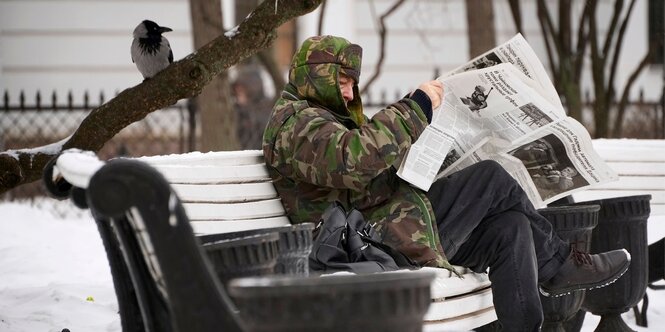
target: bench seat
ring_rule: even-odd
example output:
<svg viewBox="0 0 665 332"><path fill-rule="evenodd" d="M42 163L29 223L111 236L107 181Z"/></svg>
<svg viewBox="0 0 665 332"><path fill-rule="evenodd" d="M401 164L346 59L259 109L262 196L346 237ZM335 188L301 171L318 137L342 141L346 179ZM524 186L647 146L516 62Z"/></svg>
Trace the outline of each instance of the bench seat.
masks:
<svg viewBox="0 0 665 332"><path fill-rule="evenodd" d="M194 231L198 234L221 233L290 224L272 183L263 160L262 152L258 150L246 150L175 155L143 157L137 159L145 162L158 169L167 179L183 202L187 213L191 220ZM437 276L431 286L432 302L425 318L425 330L430 331L445 331L476 328L496 320L493 305L489 279L486 274L476 274L463 267L456 268L465 278L459 278L445 269L425 268L435 272ZM234 192L216 195L229 189Z"/></svg>
<svg viewBox="0 0 665 332"><path fill-rule="evenodd" d="M290 224L266 169L260 150L203 153L197 152L180 154L133 158L147 163L159 170L166 178L183 203L193 229L197 235L222 233L273 227ZM610 140L600 139L593 142L596 150L609 166L619 174L619 181L598 186L573 194L575 202L622 196L651 194L651 215L665 215L665 140ZM468 330L496 320L489 281L486 274L478 274L461 267L456 267L465 277L460 279L445 269L423 268L435 271L437 276L431 286L431 305L425 317L424 331ZM57 168L67 181L79 187L86 188L91 175L104 164L93 155L85 153L66 153L58 159Z"/></svg>
<svg viewBox="0 0 665 332"><path fill-rule="evenodd" d="M216 234L288 225L289 220L267 172L260 150L200 153L196 152L182 154L132 158L146 163L157 169L167 180L182 202L191 225L196 235ZM455 268L464 278L458 277L446 269L424 268L436 272L436 277L431 285L432 302L424 319L424 331L433 331L469 330L489 323L496 320L489 280L486 274L478 274L462 267ZM69 181L76 186L87 188L87 181L78 178L85 172L93 173L103 164L93 155L82 153L65 153L58 158L56 169ZM91 165L81 168L82 164Z"/></svg>

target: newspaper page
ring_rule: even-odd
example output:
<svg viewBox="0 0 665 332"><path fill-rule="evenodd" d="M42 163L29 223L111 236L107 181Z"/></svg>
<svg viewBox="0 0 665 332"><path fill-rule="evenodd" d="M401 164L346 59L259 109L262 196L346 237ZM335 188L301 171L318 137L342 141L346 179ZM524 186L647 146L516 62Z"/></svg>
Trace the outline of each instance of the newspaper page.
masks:
<svg viewBox="0 0 665 332"><path fill-rule="evenodd" d="M503 141L495 139L488 140L481 146L469 154L468 158L461 159L441 173L437 178L462 169L478 161L488 159L497 161L518 181L536 207L542 207L556 200L581 190L618 179L616 172L610 168L606 164L593 148L591 138L587 130L575 119L569 117L544 129L525 136L521 140L508 145Z"/></svg>
<svg viewBox="0 0 665 332"><path fill-rule="evenodd" d="M431 123L416 142L410 148L397 174L422 190L428 190L441 168L445 168L483 144L490 138L494 137L504 140L509 144L538 129L552 124L567 117L563 109L555 107L540 95L537 84L509 64L501 64L491 67L461 73L441 80L444 85L444 93L441 110L435 113Z"/></svg>
<svg viewBox="0 0 665 332"><path fill-rule="evenodd" d="M486 68L502 63L507 63L511 64L525 75L533 80L542 87L542 96L549 100L555 106L563 109L559 96L550 79L544 67L536 54L521 33L519 33L504 43L482 54L463 65L443 75L443 78L468 71Z"/></svg>
<svg viewBox="0 0 665 332"><path fill-rule="evenodd" d="M435 112L432 122L410 149L397 174L415 186L427 191L435 179L461 169L481 160L491 159L501 163L522 186L535 206L539 207L583 188L613 180L617 178L593 150L590 136L584 127L572 118L567 117L554 88L537 58L520 34L511 40L455 71L439 78L444 86L444 95L440 111ZM548 148L539 156L534 156L535 146ZM485 65L486 59L496 58L503 61Z"/></svg>

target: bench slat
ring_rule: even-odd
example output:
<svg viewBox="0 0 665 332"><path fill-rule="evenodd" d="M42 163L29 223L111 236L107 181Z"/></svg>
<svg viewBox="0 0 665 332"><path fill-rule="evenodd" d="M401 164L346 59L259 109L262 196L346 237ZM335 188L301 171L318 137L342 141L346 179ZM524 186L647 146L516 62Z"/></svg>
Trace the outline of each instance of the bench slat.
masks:
<svg viewBox="0 0 665 332"><path fill-rule="evenodd" d="M665 162L665 154L662 150L650 149L627 149L623 148L621 149L615 149L603 151L598 151L602 159L608 162L629 162L636 161L634 155L639 152L640 155L640 162Z"/></svg>
<svg viewBox="0 0 665 332"><path fill-rule="evenodd" d="M206 220L200 221L192 221L190 222L195 234L199 235L235 232L249 230L282 226L289 225L290 223L289 219L285 216L281 216L277 217L257 219L239 220L211 221Z"/></svg>
<svg viewBox="0 0 665 332"><path fill-rule="evenodd" d="M665 145L663 140L626 139L595 139L593 143L594 148L603 160L610 162L617 161L635 161L635 155L639 156L641 162L656 161L665 162Z"/></svg>
<svg viewBox="0 0 665 332"><path fill-rule="evenodd" d="M183 203L207 203L242 202L273 199L278 197L276 190L271 182L262 182L260 183L226 184L205 185L195 184L172 184L173 188Z"/></svg>
<svg viewBox="0 0 665 332"><path fill-rule="evenodd" d="M493 300L491 288L488 287L474 292L457 297L440 301L432 302L427 312L424 317L424 321L438 321L472 313L493 307Z"/></svg>
<svg viewBox="0 0 665 332"><path fill-rule="evenodd" d="M266 200L253 202L231 203L184 203L185 210L190 220L229 220L252 219L275 217L286 215L280 199Z"/></svg>
<svg viewBox="0 0 665 332"><path fill-rule="evenodd" d="M590 190L596 190L600 189L605 190L631 190L654 191L658 191L660 190L665 191L665 176L620 176L618 181L609 182L589 189Z"/></svg>
<svg viewBox="0 0 665 332"><path fill-rule="evenodd" d="M459 278L451 272L444 269L428 267L423 267L421 270L431 271L436 273L436 277L433 283L434 287L432 287L431 294L432 299L437 299L441 300L453 296L469 293L488 287L490 284L487 274L476 274L465 268L461 267L455 267L456 270L464 276L464 278Z"/></svg>
<svg viewBox="0 0 665 332"><path fill-rule="evenodd" d="M665 204L665 191L661 191L657 192L656 191L646 192L643 190L605 190L601 189L595 190L592 189L584 191L573 193L573 197L576 202L580 201L584 201L619 197L639 195L643 195L648 194L652 196L650 204L653 207L654 204Z"/></svg>
<svg viewBox="0 0 665 332"><path fill-rule="evenodd" d="M458 317L446 319L441 321L426 321L423 325L423 332L436 332L459 331L467 331L471 328L479 327L490 323L498 319L493 306L470 314Z"/></svg>
<svg viewBox="0 0 665 332"><path fill-rule="evenodd" d="M656 176L665 176L665 162L653 162L631 161L623 161L621 162L609 162L607 163L613 170L617 172L619 176L635 176L639 175Z"/></svg>
<svg viewBox="0 0 665 332"><path fill-rule="evenodd" d="M155 168L162 173L171 184L211 184L232 183L255 182L263 182L271 180L266 167L264 164L253 164L251 165L229 166L209 166L187 165L154 165Z"/></svg>
<svg viewBox="0 0 665 332"><path fill-rule="evenodd" d="M261 150L242 150L240 151L220 151L203 153L201 152L193 152L178 154L152 156L136 158L138 160L145 162L154 166L161 165L194 165L205 166L209 165L222 166L246 165L259 164L263 163L263 155Z"/></svg>

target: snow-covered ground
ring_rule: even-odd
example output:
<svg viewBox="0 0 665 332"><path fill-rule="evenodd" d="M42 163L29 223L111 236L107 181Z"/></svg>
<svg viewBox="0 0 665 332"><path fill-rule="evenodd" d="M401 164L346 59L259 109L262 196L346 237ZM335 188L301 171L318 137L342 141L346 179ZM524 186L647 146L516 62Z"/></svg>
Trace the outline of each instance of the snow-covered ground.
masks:
<svg viewBox="0 0 665 332"><path fill-rule="evenodd" d="M19 203L0 203L0 332L59 332L66 328L73 332L86 332L121 331L116 300L109 268L102 243L93 220L71 206L72 216L64 218L54 215L52 206L35 207ZM649 328L636 327L632 312L624 313L624 320L634 329L640 331L661 331L665 325L665 292L648 290L650 302L648 312ZM649 221L649 244L665 236L665 218L660 216ZM587 313L582 331L593 331L600 318ZM71 203L51 200L62 210L69 211Z"/></svg>

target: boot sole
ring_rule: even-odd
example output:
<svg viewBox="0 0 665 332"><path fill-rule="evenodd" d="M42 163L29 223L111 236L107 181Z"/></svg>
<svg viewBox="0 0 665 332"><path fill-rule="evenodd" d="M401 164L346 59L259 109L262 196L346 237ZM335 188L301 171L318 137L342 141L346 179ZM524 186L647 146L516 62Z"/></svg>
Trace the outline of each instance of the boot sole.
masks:
<svg viewBox="0 0 665 332"><path fill-rule="evenodd" d="M622 268L619 273L613 276L606 280L597 282L592 284L581 285L577 285L566 288L556 291L549 291L539 286L539 290L541 294L547 297L558 297L570 294L575 291L582 290L591 290L605 287L613 283L621 277L628 269L630 265L631 259L631 255L626 249L622 249L627 256L626 264Z"/></svg>

